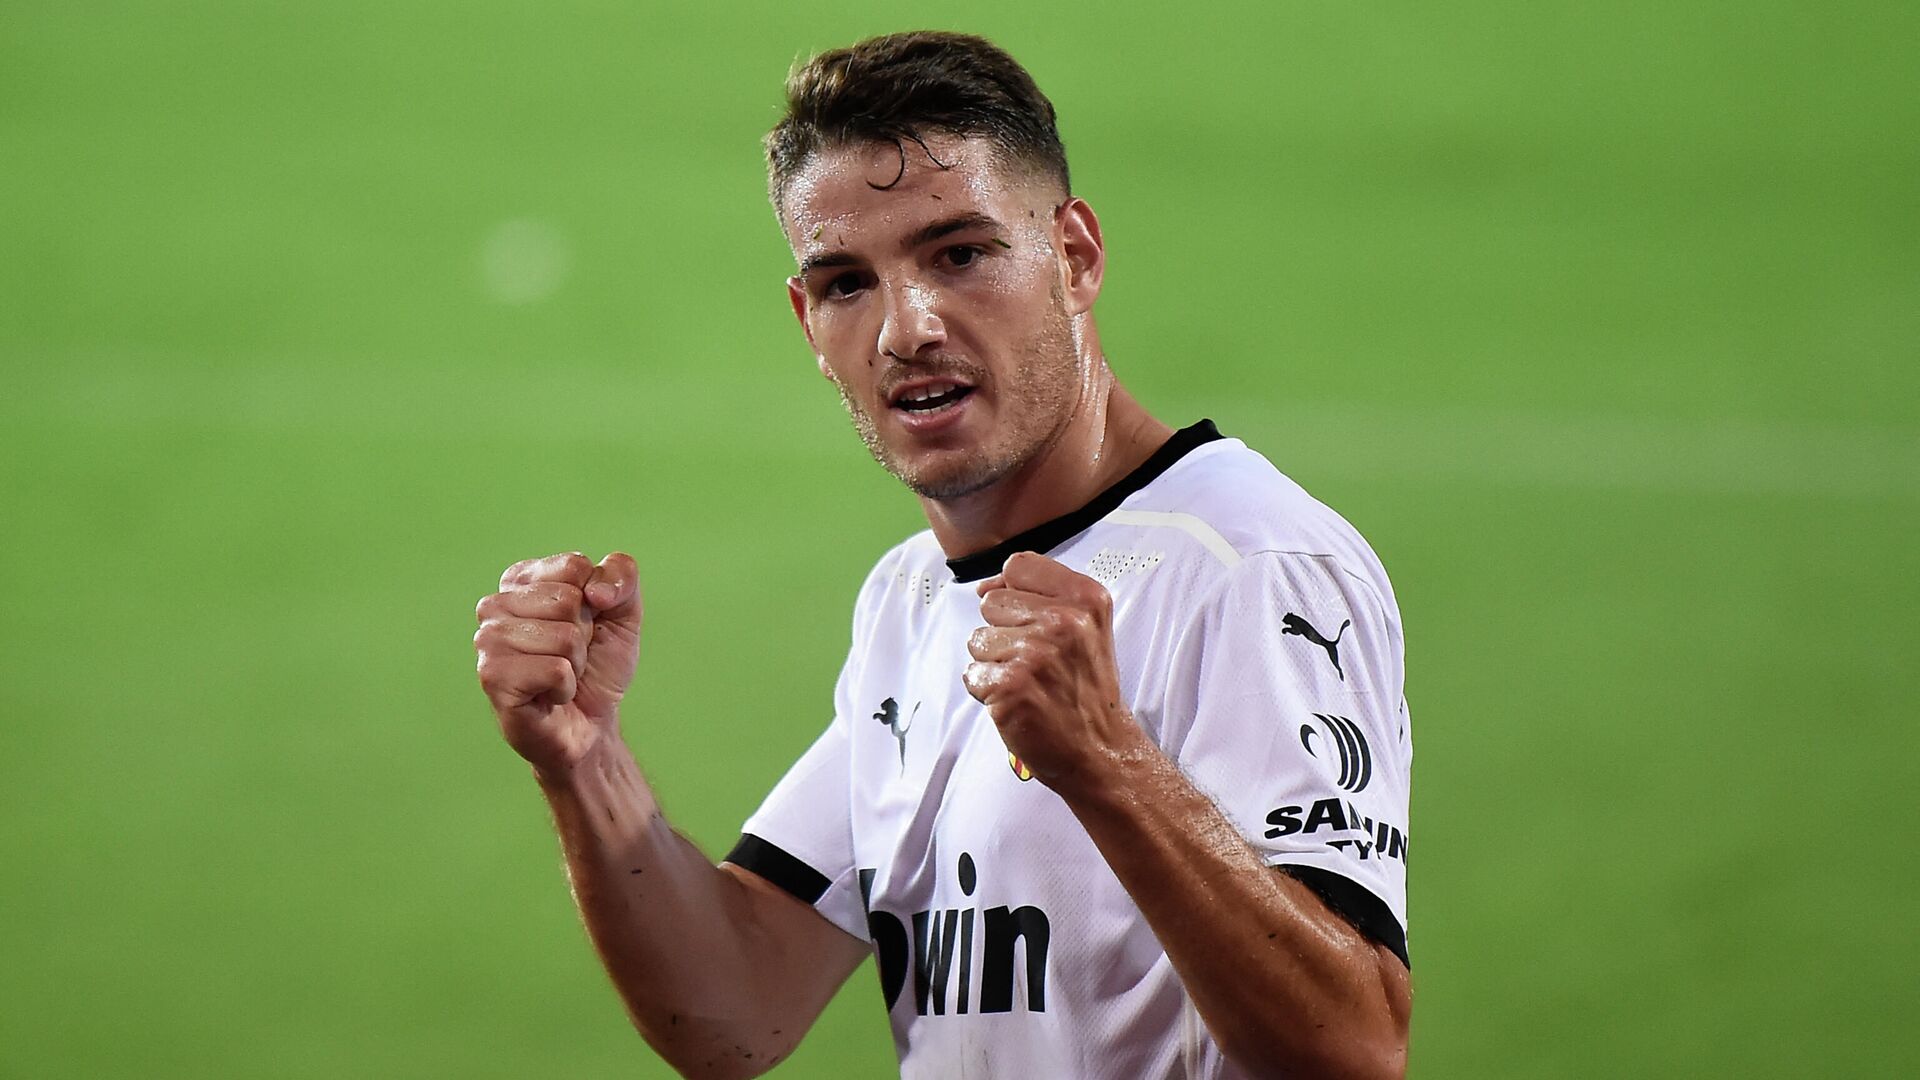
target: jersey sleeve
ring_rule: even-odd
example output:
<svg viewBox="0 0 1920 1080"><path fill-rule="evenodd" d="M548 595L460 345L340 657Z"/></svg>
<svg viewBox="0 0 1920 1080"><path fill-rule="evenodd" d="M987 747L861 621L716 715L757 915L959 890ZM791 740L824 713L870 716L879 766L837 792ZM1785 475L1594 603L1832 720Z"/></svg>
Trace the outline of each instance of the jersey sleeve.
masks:
<svg viewBox="0 0 1920 1080"><path fill-rule="evenodd" d="M1411 754L1402 689L1404 677L1402 635L1389 589L1378 588L1328 556L1267 552L1241 559L1201 605L1170 657L1161 743L1269 864L1300 879L1364 934L1407 960L1406 861Z"/></svg>
<svg viewBox="0 0 1920 1080"><path fill-rule="evenodd" d="M780 780L745 823L740 840L724 860L746 868L812 906L837 927L862 940L867 940L866 910L856 881L851 830L850 760L844 707L836 718ZM844 670L836 696L836 706L843 706L848 675Z"/></svg>

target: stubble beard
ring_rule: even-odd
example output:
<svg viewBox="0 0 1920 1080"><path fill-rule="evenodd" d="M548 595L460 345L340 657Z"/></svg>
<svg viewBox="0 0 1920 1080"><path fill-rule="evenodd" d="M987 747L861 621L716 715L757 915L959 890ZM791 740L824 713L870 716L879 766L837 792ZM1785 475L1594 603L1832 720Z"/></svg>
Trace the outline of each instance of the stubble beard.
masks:
<svg viewBox="0 0 1920 1080"><path fill-rule="evenodd" d="M861 439L876 461L922 499L950 501L978 492L1023 468L1049 446L1066 422L1081 384L1078 352L1068 316L1056 286L1056 303L1041 330L1021 348L1019 362L993 389L1003 418L986 444L939 456L923 465L902 461L881 438L874 417L848 394L846 387L835 380L843 403ZM978 369L966 364L943 364L935 360L927 364L929 373L956 375L979 385Z"/></svg>

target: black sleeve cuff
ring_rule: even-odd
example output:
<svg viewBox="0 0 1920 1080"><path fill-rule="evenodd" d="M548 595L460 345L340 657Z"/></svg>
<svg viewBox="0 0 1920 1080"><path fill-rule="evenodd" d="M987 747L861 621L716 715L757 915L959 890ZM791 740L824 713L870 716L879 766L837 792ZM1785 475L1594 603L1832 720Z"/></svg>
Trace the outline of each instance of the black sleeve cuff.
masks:
<svg viewBox="0 0 1920 1080"><path fill-rule="evenodd" d="M1304 884L1365 937L1388 948L1410 968L1410 959L1405 932L1385 902L1359 884L1337 873L1313 866L1280 864L1275 867Z"/></svg>
<svg viewBox="0 0 1920 1080"><path fill-rule="evenodd" d="M809 905L815 904L830 886L830 879L798 858L777 846L753 834L742 834L741 838L723 861L732 863L752 872Z"/></svg>

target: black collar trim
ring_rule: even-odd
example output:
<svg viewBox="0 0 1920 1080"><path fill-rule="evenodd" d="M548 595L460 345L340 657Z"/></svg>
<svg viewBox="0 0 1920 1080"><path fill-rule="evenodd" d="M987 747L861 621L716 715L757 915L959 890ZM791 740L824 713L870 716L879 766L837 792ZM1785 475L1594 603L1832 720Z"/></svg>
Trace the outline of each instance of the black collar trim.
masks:
<svg viewBox="0 0 1920 1080"><path fill-rule="evenodd" d="M957 582L968 583L983 580L1001 571L1008 557L1019 551L1049 552L1086 530L1113 511L1129 496L1145 487L1196 447L1224 438L1211 420L1204 419L1175 433L1141 465L1078 509L1038 525L984 551L947 560L947 565Z"/></svg>

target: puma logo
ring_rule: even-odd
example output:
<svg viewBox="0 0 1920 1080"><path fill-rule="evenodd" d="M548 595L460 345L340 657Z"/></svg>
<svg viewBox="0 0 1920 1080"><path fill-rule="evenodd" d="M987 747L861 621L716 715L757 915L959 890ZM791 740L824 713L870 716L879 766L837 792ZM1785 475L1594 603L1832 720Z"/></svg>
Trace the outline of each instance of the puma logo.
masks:
<svg viewBox="0 0 1920 1080"><path fill-rule="evenodd" d="M874 719L886 725L898 743L900 763L903 769L906 737L921 704L917 702L904 724L899 720L897 702L890 697L883 700L879 711L872 715Z"/></svg>
<svg viewBox="0 0 1920 1080"><path fill-rule="evenodd" d="M1325 649L1340 679L1345 681L1338 654L1338 646L1346 629L1352 624L1350 619L1343 622L1332 641L1326 638L1301 616L1289 612L1284 615L1281 634L1301 636L1312 643Z"/></svg>

